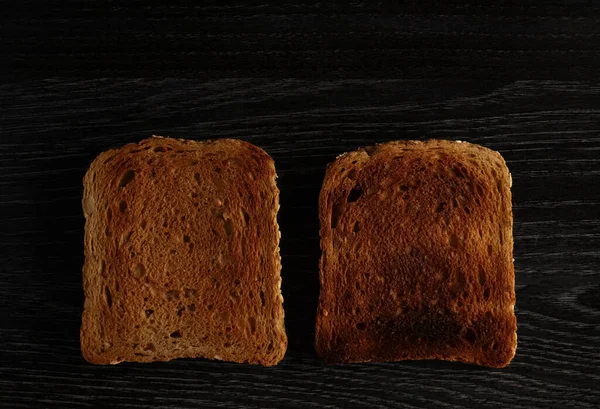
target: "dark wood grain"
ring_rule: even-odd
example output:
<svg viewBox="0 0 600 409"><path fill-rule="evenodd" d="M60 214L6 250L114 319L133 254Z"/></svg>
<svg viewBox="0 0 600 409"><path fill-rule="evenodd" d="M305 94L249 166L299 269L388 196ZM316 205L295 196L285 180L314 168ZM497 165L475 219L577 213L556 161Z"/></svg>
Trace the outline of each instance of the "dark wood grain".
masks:
<svg viewBox="0 0 600 409"><path fill-rule="evenodd" d="M0 85L0 215L0 394L2 407L121 407L125 408L260 407L403 407L548 407L595 408L600 402L600 117L600 85L586 82L529 81L277 80L237 79L207 81L167 79L44 80ZM281 365L271 369L199 360L179 360L163 364L124 364L110 368L87 365L80 355L78 334L82 304L81 280L83 221L81 210L82 177L90 161L101 151L153 134L192 138L237 137L260 145L274 157L280 178L283 278L289 351ZM344 151L375 142L410 138L440 138L469 140L498 150L505 156L514 179L515 246L519 348L514 362L502 371L452 363L428 361L327 367L316 358L313 347L314 319L318 289L318 246L317 197L326 164Z"/></svg>
<svg viewBox="0 0 600 409"><path fill-rule="evenodd" d="M139 1L126 2L66 0L55 2L22 0L2 2L6 12L0 15L0 43L3 47L3 61L0 70L5 76L67 76L78 75L99 77L132 76L214 78L237 77L298 77L415 78L544 79L595 79L600 68L600 5L594 0L550 0L539 3L527 0L499 1L487 7L483 1L457 5L453 2L407 1L381 2L336 0L318 3L303 1L249 1L242 5L230 0L193 2L176 0L163 7Z"/></svg>

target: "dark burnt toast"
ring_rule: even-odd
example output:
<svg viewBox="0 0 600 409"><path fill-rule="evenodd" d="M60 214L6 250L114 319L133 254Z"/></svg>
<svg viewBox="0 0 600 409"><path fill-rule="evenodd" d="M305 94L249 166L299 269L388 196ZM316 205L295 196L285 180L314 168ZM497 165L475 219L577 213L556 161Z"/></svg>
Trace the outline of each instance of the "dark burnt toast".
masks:
<svg viewBox="0 0 600 409"><path fill-rule="evenodd" d="M469 143L431 140L426 142L410 141L386 143L344 154L328 166L320 196L319 209L322 256L320 263L321 288L316 327L316 348L319 355L328 363L438 359L458 361L492 367L503 367L509 364L515 353L517 342L516 332L511 195L511 176L500 153Z"/></svg>

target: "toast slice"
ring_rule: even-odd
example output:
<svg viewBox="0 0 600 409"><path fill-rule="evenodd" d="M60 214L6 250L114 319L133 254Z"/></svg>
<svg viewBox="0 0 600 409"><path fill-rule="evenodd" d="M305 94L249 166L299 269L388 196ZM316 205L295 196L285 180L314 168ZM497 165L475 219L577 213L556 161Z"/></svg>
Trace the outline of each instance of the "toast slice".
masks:
<svg viewBox="0 0 600 409"><path fill-rule="evenodd" d="M511 177L500 153L469 143L431 140L426 142L410 141L386 143L344 154L328 166L320 196L319 212L322 255L320 266L321 289L316 327L316 348L319 355L328 363L433 359L453 360L493 367L503 367L509 364L516 351L516 333L511 194Z"/></svg>
<svg viewBox="0 0 600 409"><path fill-rule="evenodd" d="M268 154L250 143L229 139L201 142L155 137L100 154L93 162L84 178L85 258L83 281L85 300L81 331L81 349L85 359L95 364L114 364L124 361L149 362L185 357L196 357L275 366L283 357L287 346L280 283L279 229L276 219L279 199L274 162Z"/></svg>

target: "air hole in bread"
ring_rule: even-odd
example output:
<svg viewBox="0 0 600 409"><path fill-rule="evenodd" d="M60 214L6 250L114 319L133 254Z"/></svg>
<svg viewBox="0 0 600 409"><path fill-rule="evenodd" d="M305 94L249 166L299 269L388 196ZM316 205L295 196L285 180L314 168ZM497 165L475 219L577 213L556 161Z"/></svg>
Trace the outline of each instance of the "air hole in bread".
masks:
<svg viewBox="0 0 600 409"><path fill-rule="evenodd" d="M177 314L178 317L181 317L182 316L184 311L185 311L185 306L181 307L179 307L176 314Z"/></svg>
<svg viewBox="0 0 600 409"><path fill-rule="evenodd" d="M473 344L475 343L477 337L475 332L471 329L467 329L465 333L464 338L468 343Z"/></svg>
<svg viewBox="0 0 600 409"><path fill-rule="evenodd" d="M408 185L401 185L400 184L399 189L401 192L405 192L409 190L409 189Z"/></svg>
<svg viewBox="0 0 600 409"><path fill-rule="evenodd" d="M136 174L134 170L127 170L122 176L118 184L119 187L124 187L128 184L134 179Z"/></svg>
<svg viewBox="0 0 600 409"><path fill-rule="evenodd" d="M146 220L142 220L141 224L140 225L141 229L143 230L145 229L147 225L147 221Z"/></svg>
<svg viewBox="0 0 600 409"><path fill-rule="evenodd" d="M145 276L146 274L146 269L144 265L140 263L134 267L134 274L136 278L141 278Z"/></svg>
<svg viewBox="0 0 600 409"><path fill-rule="evenodd" d="M442 212L446 206L446 202L442 202L440 203L439 203L435 210L438 213Z"/></svg>
<svg viewBox="0 0 600 409"><path fill-rule="evenodd" d="M487 249L489 255L492 255L493 249L491 244L488 244Z"/></svg>
<svg viewBox="0 0 600 409"><path fill-rule="evenodd" d="M356 221L353 228L354 233L358 233L360 230L360 222L358 221Z"/></svg>
<svg viewBox="0 0 600 409"><path fill-rule="evenodd" d="M127 209L127 203L125 201L121 201L119 204L119 209L121 213L124 213Z"/></svg>
<svg viewBox="0 0 600 409"><path fill-rule="evenodd" d="M187 307L188 310L193 312L194 311L196 310L196 305L194 304L189 304Z"/></svg>
<svg viewBox="0 0 600 409"><path fill-rule="evenodd" d="M149 318L154 312L155 311L151 309L147 309L144 311L146 318Z"/></svg>
<svg viewBox="0 0 600 409"><path fill-rule="evenodd" d="M105 296L105 301L108 307L111 308L113 304L111 291L110 290L107 285L106 287L105 285L104 298Z"/></svg>
<svg viewBox="0 0 600 409"><path fill-rule="evenodd" d="M214 305L212 304L208 304L207 307L208 310L211 311L214 309Z"/></svg>
<svg viewBox="0 0 600 409"><path fill-rule="evenodd" d="M341 217L344 212L345 208L345 203L343 202L337 202L333 205L332 209L331 220L331 227L335 229L338 225Z"/></svg>
<svg viewBox="0 0 600 409"><path fill-rule="evenodd" d="M179 298L179 291L177 290L170 290L164 293L165 297L168 301L174 300L178 300Z"/></svg>
<svg viewBox="0 0 600 409"><path fill-rule="evenodd" d="M248 295L250 299L253 299L254 298L254 294L253 291L249 291Z"/></svg>
<svg viewBox="0 0 600 409"><path fill-rule="evenodd" d="M350 192L348 196L347 201L350 203L356 202L361 196L363 192L359 187L354 187Z"/></svg>
<svg viewBox="0 0 600 409"><path fill-rule="evenodd" d="M459 178L461 178L466 177L464 169L459 166L456 166L452 168L454 175Z"/></svg>
<svg viewBox="0 0 600 409"><path fill-rule="evenodd" d="M452 233L449 237L449 243L450 247L455 248L457 248L460 244L460 240L458 236L454 233Z"/></svg>
<svg viewBox="0 0 600 409"><path fill-rule="evenodd" d="M498 192L502 194L502 182L503 181L499 180L497 182L497 188Z"/></svg>
<svg viewBox="0 0 600 409"><path fill-rule="evenodd" d="M261 304L264 308L265 304L265 295L263 290L261 288L260 293Z"/></svg>
<svg viewBox="0 0 600 409"><path fill-rule="evenodd" d="M185 235L183 236L183 240L185 243L189 243L190 241L190 237L189 235Z"/></svg>
<svg viewBox="0 0 600 409"><path fill-rule="evenodd" d="M173 332L170 335L171 338L180 338L182 337L182 333L181 330L177 330Z"/></svg>
<svg viewBox="0 0 600 409"><path fill-rule="evenodd" d="M483 296L485 300L488 300L490 296L490 290L489 288L485 288L484 293L483 291Z"/></svg>
<svg viewBox="0 0 600 409"><path fill-rule="evenodd" d="M466 214L470 214L471 212L469 208L468 207L464 207L464 210Z"/></svg>
<svg viewBox="0 0 600 409"><path fill-rule="evenodd" d="M153 149L154 152L166 152L167 150L168 149L163 146L158 146Z"/></svg>
<svg viewBox="0 0 600 409"><path fill-rule="evenodd" d="M347 174L347 178L351 180L356 180L357 176L357 172L356 169L351 169Z"/></svg>
<svg viewBox="0 0 600 409"><path fill-rule="evenodd" d="M230 219L225 219L224 226L225 232L227 236L232 236L234 232L234 230L233 221Z"/></svg>
<svg viewBox="0 0 600 409"><path fill-rule="evenodd" d="M107 220L110 221L111 221L112 217L112 210L113 209L109 208L107 210Z"/></svg>
<svg viewBox="0 0 600 409"><path fill-rule="evenodd" d="M105 277L106 265L105 261L103 260L101 260L99 267L100 276Z"/></svg>
<svg viewBox="0 0 600 409"><path fill-rule="evenodd" d="M468 188L471 194L474 195L476 194L476 190L473 181L470 181L468 184Z"/></svg>
<svg viewBox="0 0 600 409"><path fill-rule="evenodd" d="M248 226L250 219L250 217L248 213L243 209L241 209L241 212L246 226L247 224Z"/></svg>
<svg viewBox="0 0 600 409"><path fill-rule="evenodd" d="M356 328L361 331L366 329L366 324L364 322L360 322L356 324Z"/></svg>
<svg viewBox="0 0 600 409"><path fill-rule="evenodd" d="M478 281L481 286L485 285L486 281L486 274L484 269L480 265L478 273Z"/></svg>
<svg viewBox="0 0 600 409"><path fill-rule="evenodd" d="M155 347L153 343L149 343L145 345L143 349L145 350L143 351L155 351Z"/></svg>
<svg viewBox="0 0 600 409"><path fill-rule="evenodd" d="M491 168L491 173L494 178L496 178L497 177L497 173L495 169L493 168Z"/></svg>
<svg viewBox="0 0 600 409"><path fill-rule="evenodd" d="M253 335L256 331L256 323L257 325L256 318L252 316L248 318L249 325L250 331Z"/></svg>

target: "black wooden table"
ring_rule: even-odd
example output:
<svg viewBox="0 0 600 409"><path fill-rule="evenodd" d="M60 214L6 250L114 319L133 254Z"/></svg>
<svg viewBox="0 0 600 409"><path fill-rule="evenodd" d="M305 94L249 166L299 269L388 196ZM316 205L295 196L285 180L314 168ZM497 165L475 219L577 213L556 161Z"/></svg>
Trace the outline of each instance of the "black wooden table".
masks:
<svg viewBox="0 0 600 409"><path fill-rule="evenodd" d="M126 408L265 407L407 407L554 407L591 408L600 406L600 85L593 82L600 71L600 5L590 1L568 1L542 6L532 2L495 6L346 3L309 4L208 2L192 7L178 1L166 7L125 8L111 2L63 2L58 5L3 4L0 76L0 408L122 407ZM200 360L177 360L169 363L92 366L82 359L79 348L79 329L82 306L81 269L83 258L82 176L93 157L108 148L144 138L153 134L196 139L233 137L258 144L274 157L279 175L282 272L289 347L285 360L275 369ZM503 153L513 176L515 255L519 346L513 363L503 371L436 361L326 366L315 355L313 344L319 257L317 198L326 164L342 152L389 139L458 139L479 143Z"/></svg>

